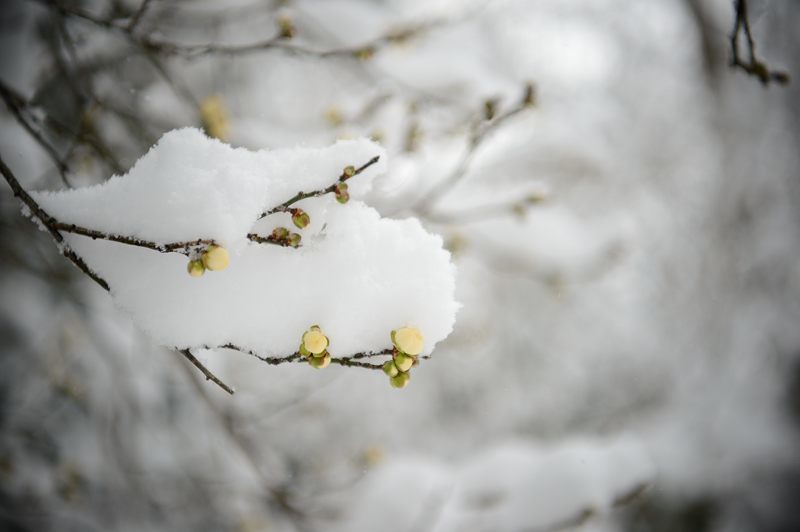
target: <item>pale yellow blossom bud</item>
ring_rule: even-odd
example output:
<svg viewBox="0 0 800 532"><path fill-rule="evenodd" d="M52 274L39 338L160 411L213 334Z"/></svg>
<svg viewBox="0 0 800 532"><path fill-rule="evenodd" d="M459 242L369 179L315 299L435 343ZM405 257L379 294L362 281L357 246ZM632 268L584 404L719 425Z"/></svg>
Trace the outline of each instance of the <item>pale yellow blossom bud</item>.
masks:
<svg viewBox="0 0 800 532"><path fill-rule="evenodd" d="M303 348L313 355L319 355L325 351L329 344L329 340L318 327L313 327L303 334L302 340Z"/></svg>
<svg viewBox="0 0 800 532"><path fill-rule="evenodd" d="M202 258L203 265L208 269L214 271L221 271L228 267L229 263L229 255L226 249L220 246L212 245L203 253Z"/></svg>
<svg viewBox="0 0 800 532"><path fill-rule="evenodd" d="M397 349L402 352L414 356L418 355L422 352L424 344L424 339L422 333L416 327L405 327L391 332L391 336L392 342Z"/></svg>

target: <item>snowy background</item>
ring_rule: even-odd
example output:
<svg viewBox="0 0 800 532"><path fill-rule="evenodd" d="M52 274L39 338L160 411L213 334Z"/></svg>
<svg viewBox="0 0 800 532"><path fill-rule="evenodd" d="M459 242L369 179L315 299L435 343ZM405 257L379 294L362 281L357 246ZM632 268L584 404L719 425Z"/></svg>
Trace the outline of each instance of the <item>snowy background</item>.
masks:
<svg viewBox="0 0 800 532"><path fill-rule="evenodd" d="M70 237L96 268L117 272L114 299L61 257L49 236L25 218L7 186L0 185L0 528L9 530L452 531L786 531L800 528L793 495L800 487L800 328L800 113L798 84L766 86L727 65L734 10L729 1L503 0L492 2L397 0L179 1L40 1L11 0L0 7L0 156L29 191L57 191L100 184L127 173L168 130L194 126L245 150L272 150L214 171L248 187L261 165L271 168L275 185L291 195L293 179L324 184L323 152L336 172L385 150L379 169L353 178L353 203L309 203L320 245L277 253L307 253L303 266L281 263L265 271L308 288L338 281L317 310L318 289L301 290L296 302L245 290L239 298L263 298L264 316L250 299L234 310L237 324L305 329L303 308L349 318L378 285L384 288L386 312L364 312L338 329L367 335L413 314L443 338L403 390L392 389L380 372L334 366L317 371L305 364L268 365L235 350L197 351L198 357L237 392L228 396L165 344L171 321L214 338L202 309L165 313L165 299L226 272L191 280L185 273L185 258ZM137 172L152 186L125 189L114 202L92 192L37 195L55 214L155 239L181 238L196 225L178 217L166 226L152 208L181 177L144 158ZM800 77L800 5L788 0L749 2L760 57ZM208 170L231 151L198 135L195 153L183 153L187 161ZM234 238L240 226L221 209L203 222L216 239ZM451 273L440 246L450 250L459 309L449 336ZM257 210L264 200L230 186L233 204ZM314 265L314 252L340 261L334 274ZM410 234L407 248L377 226ZM252 268L239 271L248 283L259 274ZM408 294L399 310L391 293ZM355 255L363 268L346 268Z"/></svg>

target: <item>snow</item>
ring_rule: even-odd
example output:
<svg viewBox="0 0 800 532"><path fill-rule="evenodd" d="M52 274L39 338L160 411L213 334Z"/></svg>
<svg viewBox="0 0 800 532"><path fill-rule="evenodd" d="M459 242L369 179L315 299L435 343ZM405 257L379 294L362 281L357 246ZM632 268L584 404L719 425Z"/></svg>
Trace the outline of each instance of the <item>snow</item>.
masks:
<svg viewBox="0 0 800 532"><path fill-rule="evenodd" d="M186 274L187 257L178 253L164 254L148 249L67 234L68 243L110 284L115 302L132 316L137 325L162 345L182 347L218 346L230 343L268 356L295 353L302 334L311 324L319 324L331 340L330 351L333 356L391 347L389 331L406 325L418 327L426 337L425 354L451 332L458 306L454 299L454 268L439 236L430 235L416 219L390 220L356 199L369 191L373 177L387 168L384 150L369 140L342 141L323 149L302 148L260 151L233 148L194 129L180 129L166 134L125 176L118 176L101 185L75 190L33 195L46 210L61 221L120 235L132 236L161 243L211 238L228 249L232 257L228 269L193 278ZM257 221L261 213L303 191L322 189L335 182L346 165L360 166L378 154L381 160L348 181L352 200L343 206L330 194L294 204L311 215L311 224L301 231L293 227L288 213L278 213ZM254 243L245 238L249 231L268 236L279 225L303 234L302 248L297 249Z"/></svg>
<svg viewBox="0 0 800 532"><path fill-rule="evenodd" d="M499 443L459 464L451 466L409 455L400 455L374 470L360 483L357 496L351 503L351 511L336 530L374 530L395 531L424 529L438 532L552 530L577 521L587 513L602 513L649 486L656 476L652 460L641 443L632 436L619 436L613 439L574 438L551 446L526 441L508 441ZM403 497L404 505L388 504L399 496Z"/></svg>

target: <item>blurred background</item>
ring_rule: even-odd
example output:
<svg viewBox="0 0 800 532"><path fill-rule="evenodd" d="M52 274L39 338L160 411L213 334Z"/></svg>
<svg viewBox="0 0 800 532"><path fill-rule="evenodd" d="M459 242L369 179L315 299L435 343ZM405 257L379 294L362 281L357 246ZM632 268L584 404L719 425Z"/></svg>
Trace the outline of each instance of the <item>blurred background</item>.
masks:
<svg viewBox="0 0 800 532"><path fill-rule="evenodd" d="M787 531L800 529L795 495L800 487L800 181L800 88L783 77L800 74L800 3L789 0L746 1L758 61L752 62L734 1L504 0L485 2L450 0L112 0L7 0L0 6L0 155L29 191L94 185L127 170L166 130L193 125L238 147L327 146L338 138L372 137L389 150L389 172L378 179L368 203L390 218L416 217L445 240L457 267L458 314L456 328L401 392L373 373L334 366L318 373L304 365L269 366L233 352L199 352L201 360L237 391L232 397L206 381L183 357L150 342L95 284L60 256L50 237L25 218L7 185L0 186L0 529L14 531L170 530L283 531ZM742 68L731 68L731 34L739 28Z"/></svg>

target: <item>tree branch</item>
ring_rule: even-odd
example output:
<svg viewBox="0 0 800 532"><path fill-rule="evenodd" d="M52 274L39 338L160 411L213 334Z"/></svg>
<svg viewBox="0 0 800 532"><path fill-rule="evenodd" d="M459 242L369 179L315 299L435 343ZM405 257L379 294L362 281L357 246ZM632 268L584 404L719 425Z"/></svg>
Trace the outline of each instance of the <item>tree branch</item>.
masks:
<svg viewBox="0 0 800 532"><path fill-rule="evenodd" d="M231 395L235 394L234 390L223 382L212 373L191 353L190 349L181 349L177 351L182 354L185 358L201 371L206 378L206 380L210 380Z"/></svg>
<svg viewBox="0 0 800 532"><path fill-rule="evenodd" d="M256 358L265 363L271 365L277 365L288 363L306 362L306 358L298 352L283 356L266 356L249 349L243 348L232 343L228 343L220 346L203 346L204 349L228 349L240 352ZM331 363L349 367L359 367L369 369L378 370L382 370L382 364L373 364L365 362L360 362L360 359L392 355L393 349L388 348L381 351L373 352L362 352L351 355L339 357L331 357Z"/></svg>
<svg viewBox="0 0 800 532"><path fill-rule="evenodd" d="M467 148L458 163L450 174L431 188L428 192L416 205L416 209L423 214L428 214L438 201L457 185L467 174L477 150L491 134L515 116L532 107L535 103L535 94L533 84L528 83L525 88L522 98L518 104L503 114L494 116L494 104L492 100L486 102L483 120L474 121L469 133Z"/></svg>
<svg viewBox="0 0 800 532"><path fill-rule="evenodd" d="M731 57L730 67L740 69L749 75L757 78L764 86L768 86L770 82L775 82L781 85L787 85L791 79L786 71L770 69L766 63L758 58L756 54L756 45L751 32L747 0L734 0L735 16L734 27L730 35ZM742 58L739 46L739 36L744 35L748 56L746 60Z"/></svg>
<svg viewBox="0 0 800 532"><path fill-rule="evenodd" d="M304 199L315 197L319 197L334 192L338 184L346 181L362 172L379 161L380 156L376 156L357 168L353 168L352 174L344 170L335 183L325 188L309 192L299 192L293 197L279 205L262 213L258 218L261 219L267 216L280 212L287 212L292 205Z"/></svg>
<svg viewBox="0 0 800 532"><path fill-rule="evenodd" d="M14 174L5 163L0 154L0 171L12 190L14 196L19 198L32 215L51 235L56 242L61 253L85 274L106 291L110 292L110 288L107 282L90 268L82 258L70 248L57 228L53 224L54 218L45 211L23 188ZM233 395L234 391L215 376L198 360L193 356L189 350L178 350L186 358L206 376L207 380L211 380L227 392Z"/></svg>
<svg viewBox="0 0 800 532"><path fill-rule="evenodd" d="M15 119L42 148L47 154L55 166L65 186L72 187L67 177L68 168L66 164L58 154L54 146L47 141L39 131L33 127L24 114L27 104L21 96L0 81L0 96Z"/></svg>

